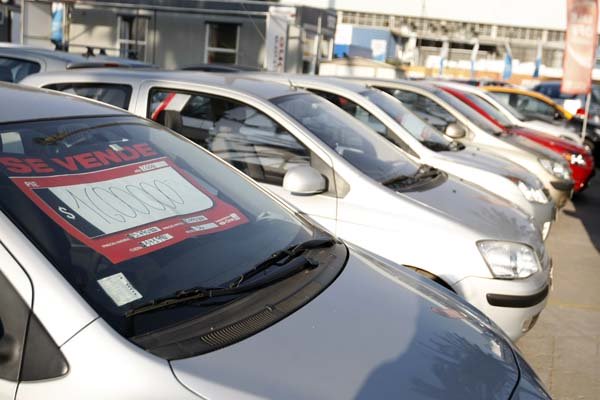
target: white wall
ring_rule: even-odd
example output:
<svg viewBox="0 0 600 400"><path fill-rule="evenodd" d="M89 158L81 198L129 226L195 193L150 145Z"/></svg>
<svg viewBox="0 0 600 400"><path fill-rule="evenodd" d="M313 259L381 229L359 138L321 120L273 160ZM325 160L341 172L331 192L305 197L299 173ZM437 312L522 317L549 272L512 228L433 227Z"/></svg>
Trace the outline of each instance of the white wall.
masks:
<svg viewBox="0 0 600 400"><path fill-rule="evenodd" d="M566 0L368 0L279 0L284 4L292 4L351 11L355 11L453 20L471 22L560 30L564 30L566 26Z"/></svg>

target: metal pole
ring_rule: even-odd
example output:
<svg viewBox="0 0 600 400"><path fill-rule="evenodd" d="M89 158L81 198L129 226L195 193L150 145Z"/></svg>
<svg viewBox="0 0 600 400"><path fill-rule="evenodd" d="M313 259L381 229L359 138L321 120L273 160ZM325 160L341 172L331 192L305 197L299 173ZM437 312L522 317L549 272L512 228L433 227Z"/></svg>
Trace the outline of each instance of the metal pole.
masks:
<svg viewBox="0 0 600 400"><path fill-rule="evenodd" d="M586 132L588 120L589 111L591 100L591 89L587 94L586 98L585 111L581 135L581 143L583 144L584 141L586 136Z"/></svg>
<svg viewBox="0 0 600 400"><path fill-rule="evenodd" d="M313 74L317 75L319 70L321 47L322 25L322 17L323 16L319 15L317 21L317 31L315 43L316 50L315 53L314 61L314 65L312 73Z"/></svg>

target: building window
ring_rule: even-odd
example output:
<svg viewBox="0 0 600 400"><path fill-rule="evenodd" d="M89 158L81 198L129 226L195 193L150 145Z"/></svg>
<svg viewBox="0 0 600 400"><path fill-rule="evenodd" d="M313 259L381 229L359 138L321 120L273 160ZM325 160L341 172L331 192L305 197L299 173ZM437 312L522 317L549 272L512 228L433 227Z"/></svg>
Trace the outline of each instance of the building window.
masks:
<svg viewBox="0 0 600 400"><path fill-rule="evenodd" d="M206 30L205 63L213 63L236 64L239 42L239 25L227 23L206 23Z"/></svg>
<svg viewBox="0 0 600 400"><path fill-rule="evenodd" d="M124 58L135 59L142 61L146 61L146 42L148 34L148 18L135 16L119 16L118 23L118 27L119 35L118 44L120 56Z"/></svg>

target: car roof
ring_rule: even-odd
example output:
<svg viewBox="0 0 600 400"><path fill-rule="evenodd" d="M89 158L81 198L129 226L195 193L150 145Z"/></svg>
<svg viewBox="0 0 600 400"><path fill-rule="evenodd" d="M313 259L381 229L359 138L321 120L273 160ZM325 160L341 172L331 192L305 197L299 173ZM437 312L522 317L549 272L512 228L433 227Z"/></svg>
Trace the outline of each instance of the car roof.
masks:
<svg viewBox="0 0 600 400"><path fill-rule="evenodd" d="M86 64L117 63L124 66L151 67L153 66L141 61L110 56L98 55L88 57L80 54L43 48L20 45L8 43L0 43L0 54L7 56L26 56L40 58L66 64L64 65L83 66Z"/></svg>
<svg viewBox="0 0 600 400"><path fill-rule="evenodd" d="M395 85L399 85L413 87L422 89L430 92L434 92L440 89L432 83L427 81L421 80L417 81L413 80L401 79L389 79L379 78L366 77L362 78L350 78L350 80L357 80L366 82L370 83L374 82L379 83L383 85L387 84L392 86Z"/></svg>
<svg viewBox="0 0 600 400"><path fill-rule="evenodd" d="M139 86L145 81L155 81L167 83L197 84L230 89L267 100L295 93L298 91L289 85L259 80L245 74L219 73L213 73L194 71L176 71L153 69L123 69L87 68L85 69L45 73L32 75L24 80L25 84L53 83L66 82L91 82L129 84Z"/></svg>
<svg viewBox="0 0 600 400"><path fill-rule="evenodd" d="M75 117L105 116L112 115L129 115L125 111L93 101L87 100L74 96L63 94L53 91L33 88L21 85L0 82L0 97L4 99L10 99L10 101L4 101L2 107L0 107L0 123L17 122L21 121Z"/></svg>
<svg viewBox="0 0 600 400"><path fill-rule="evenodd" d="M367 88L364 84L354 81L331 76L312 75L292 74L283 74L271 72L259 72L255 73L244 73L240 75L258 79L274 79L275 81L288 82L295 82L307 84L311 84L315 86L329 87L334 86L347 90L359 93L365 90Z"/></svg>

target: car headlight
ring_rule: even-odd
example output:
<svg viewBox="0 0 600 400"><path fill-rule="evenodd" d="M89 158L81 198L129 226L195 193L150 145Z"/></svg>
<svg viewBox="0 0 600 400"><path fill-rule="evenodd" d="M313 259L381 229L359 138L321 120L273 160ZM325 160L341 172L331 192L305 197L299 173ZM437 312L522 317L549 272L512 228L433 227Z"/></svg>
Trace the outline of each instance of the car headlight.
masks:
<svg viewBox="0 0 600 400"><path fill-rule="evenodd" d="M570 164L575 165L584 166L584 168L587 164L585 159L582 154L574 153L564 153L563 156Z"/></svg>
<svg viewBox="0 0 600 400"><path fill-rule="evenodd" d="M541 187L536 189L527 185L527 184L519 180L517 184L518 188L526 199L526 200L530 202L534 202L544 204L548 203L548 198Z"/></svg>
<svg viewBox="0 0 600 400"><path fill-rule="evenodd" d="M485 240L477 242L478 248L490 270L494 277L500 279L519 279L526 278L534 274L540 270L540 263L538 257L530 246L521 243Z"/></svg>
<svg viewBox="0 0 600 400"><path fill-rule="evenodd" d="M570 169L565 164L555 161L548 159L539 159L540 164L551 174L556 177L565 180L570 180L572 177Z"/></svg>

